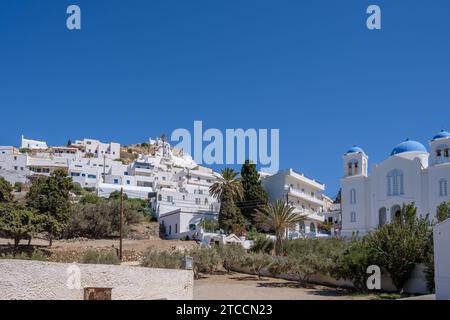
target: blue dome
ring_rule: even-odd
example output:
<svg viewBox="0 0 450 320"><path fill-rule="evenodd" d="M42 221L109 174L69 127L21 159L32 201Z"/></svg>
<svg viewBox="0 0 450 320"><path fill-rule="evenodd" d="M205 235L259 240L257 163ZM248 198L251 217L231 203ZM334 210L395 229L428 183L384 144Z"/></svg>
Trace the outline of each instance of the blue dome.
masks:
<svg viewBox="0 0 450 320"><path fill-rule="evenodd" d="M446 138L450 137L450 133L446 131L442 130L440 131L442 132L440 132L434 136L432 140L438 140L436 139Z"/></svg>
<svg viewBox="0 0 450 320"><path fill-rule="evenodd" d="M411 140L407 140L399 144L392 150L391 155L391 156L402 153L409 152L427 152L426 148L420 143L416 141Z"/></svg>
<svg viewBox="0 0 450 320"><path fill-rule="evenodd" d="M346 154L355 153L365 153L363 149L359 147L355 146L353 146L353 147L349 149L346 153Z"/></svg>

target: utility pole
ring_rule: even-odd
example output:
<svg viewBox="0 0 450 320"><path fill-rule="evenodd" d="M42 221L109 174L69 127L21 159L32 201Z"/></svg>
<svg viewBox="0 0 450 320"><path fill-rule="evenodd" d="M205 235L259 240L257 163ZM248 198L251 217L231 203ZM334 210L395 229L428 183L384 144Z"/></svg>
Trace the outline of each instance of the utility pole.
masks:
<svg viewBox="0 0 450 320"><path fill-rule="evenodd" d="M122 249L123 231L123 217L124 213L123 198L123 187L121 188L120 197L120 234L119 253L119 258L122 262L123 256Z"/></svg>

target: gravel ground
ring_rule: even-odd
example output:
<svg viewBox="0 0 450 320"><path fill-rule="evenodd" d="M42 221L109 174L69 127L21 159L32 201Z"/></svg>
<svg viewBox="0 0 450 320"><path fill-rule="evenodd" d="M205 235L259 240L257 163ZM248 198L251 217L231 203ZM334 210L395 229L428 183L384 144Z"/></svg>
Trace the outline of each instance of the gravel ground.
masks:
<svg viewBox="0 0 450 320"><path fill-rule="evenodd" d="M264 277L261 281L255 276L237 273L207 276L195 281L194 286L194 299L197 300L290 300L355 300L360 299L365 300L373 298L372 296L352 295L346 291L335 288L323 286L312 286L308 288L301 287L298 283L284 280Z"/></svg>

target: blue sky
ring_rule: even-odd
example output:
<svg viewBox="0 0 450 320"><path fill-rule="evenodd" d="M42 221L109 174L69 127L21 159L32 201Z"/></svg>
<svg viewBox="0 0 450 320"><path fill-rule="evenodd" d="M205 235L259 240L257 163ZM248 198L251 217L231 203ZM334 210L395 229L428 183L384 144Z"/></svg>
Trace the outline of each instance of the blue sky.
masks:
<svg viewBox="0 0 450 320"><path fill-rule="evenodd" d="M195 0L185 1L163 0L70 0L1 0L0 5L0 104L1 112L0 145L18 144L21 133L28 137L47 140L51 144L63 144L69 139L88 137L115 141L125 144L144 141L165 132L168 136L176 128L192 128L194 120L202 120L205 128L280 128L280 162L282 168L292 167L327 184L327 193L332 196L337 192L342 171L342 154L355 143L364 148L371 163L383 161L396 144L408 137L425 143L440 129L450 130L450 25L448 21L450 1L318 0L291 1L257 0ZM66 9L69 4L78 4L82 11L82 31L70 31L65 28ZM366 27L366 7L375 3L382 8L382 31L369 31Z"/></svg>

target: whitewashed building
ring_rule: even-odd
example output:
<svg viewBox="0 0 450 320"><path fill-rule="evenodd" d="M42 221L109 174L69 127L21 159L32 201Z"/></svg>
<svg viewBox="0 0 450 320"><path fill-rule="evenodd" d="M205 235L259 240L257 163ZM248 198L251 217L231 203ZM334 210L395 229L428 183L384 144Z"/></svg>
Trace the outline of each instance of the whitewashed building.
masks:
<svg viewBox="0 0 450 320"><path fill-rule="evenodd" d="M434 251L435 275L436 299L441 300L450 300L450 256L448 247L450 242L450 219L448 219L436 225L434 229Z"/></svg>
<svg viewBox="0 0 450 320"><path fill-rule="evenodd" d="M268 195L269 201L273 203L277 200L283 200L296 208L294 212L305 216L305 220L297 225L292 232L292 236L307 236L314 237L318 235L318 225L325 220L322 214L324 207L324 203L323 194L325 189L325 185L315 179L307 177L302 173L298 173L292 169L288 169L273 175L261 175L262 184Z"/></svg>
<svg viewBox="0 0 450 320"><path fill-rule="evenodd" d="M359 147L352 147L343 155L343 166L344 176L341 180L342 190L342 234L347 236L357 233L361 235L384 224L392 222L399 213L403 204L414 202L418 210L418 214L425 215L429 213L432 219L435 215L437 206L443 202L450 201L448 187L450 179L450 133L441 131L429 141L430 152L418 141L407 140L394 147L388 158L379 164L373 165L370 176L368 170L369 166L367 154Z"/></svg>

